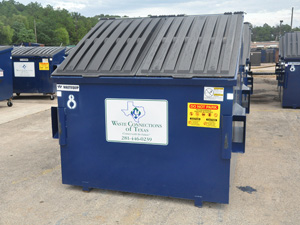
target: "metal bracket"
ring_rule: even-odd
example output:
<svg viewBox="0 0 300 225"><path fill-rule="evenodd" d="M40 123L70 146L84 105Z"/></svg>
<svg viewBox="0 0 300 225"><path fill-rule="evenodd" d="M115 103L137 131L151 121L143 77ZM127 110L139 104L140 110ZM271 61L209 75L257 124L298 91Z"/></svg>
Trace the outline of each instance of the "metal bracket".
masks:
<svg viewBox="0 0 300 225"><path fill-rule="evenodd" d="M223 116L222 119L222 158L225 159L229 159L231 158L232 144L232 130L230 129L228 129L232 127L232 116ZM229 131L231 132L228 132Z"/></svg>
<svg viewBox="0 0 300 225"><path fill-rule="evenodd" d="M243 153L245 152L245 148L246 130L246 117L245 110L243 107L236 103L234 106L233 113L233 122L241 122L241 123L233 125L233 129L232 148L232 152ZM241 124L242 122L242 126L238 126Z"/></svg>
<svg viewBox="0 0 300 225"><path fill-rule="evenodd" d="M65 108L61 107L59 107L58 110L58 126L59 140L59 144L62 145L66 145L67 143L67 132L66 121L66 117Z"/></svg>
<svg viewBox="0 0 300 225"><path fill-rule="evenodd" d="M244 85L242 87L242 106L246 109L246 113L249 114L250 110L250 101L251 89L248 87Z"/></svg>

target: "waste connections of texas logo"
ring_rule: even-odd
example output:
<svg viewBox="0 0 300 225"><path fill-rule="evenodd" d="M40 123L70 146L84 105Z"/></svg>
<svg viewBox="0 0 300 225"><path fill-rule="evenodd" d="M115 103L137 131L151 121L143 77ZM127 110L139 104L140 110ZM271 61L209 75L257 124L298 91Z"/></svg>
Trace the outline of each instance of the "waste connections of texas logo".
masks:
<svg viewBox="0 0 300 225"><path fill-rule="evenodd" d="M144 107L142 106L135 106L133 102L132 101L128 101L130 102L127 102L127 109L122 109L121 111L127 116L131 116L135 122L139 123L139 119L145 116L146 113Z"/></svg>
<svg viewBox="0 0 300 225"><path fill-rule="evenodd" d="M114 120L111 121L114 126L119 126L126 127L125 129L126 131L141 132L149 132L149 128L162 128L163 126L162 124L142 123L139 121L146 117L146 111L144 107L142 106L135 105L133 101L128 101L127 104L127 108L125 109L121 109L125 117L132 118L127 122L122 122Z"/></svg>
<svg viewBox="0 0 300 225"><path fill-rule="evenodd" d="M106 140L109 142L134 143L145 144L168 145L168 102L165 100L141 99L105 99L105 109L106 131Z"/></svg>

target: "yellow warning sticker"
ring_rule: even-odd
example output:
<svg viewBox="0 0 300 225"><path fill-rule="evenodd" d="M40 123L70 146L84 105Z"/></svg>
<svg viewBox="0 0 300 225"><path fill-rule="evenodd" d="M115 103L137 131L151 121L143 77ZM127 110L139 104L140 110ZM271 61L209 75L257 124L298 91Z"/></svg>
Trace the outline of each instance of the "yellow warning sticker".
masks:
<svg viewBox="0 0 300 225"><path fill-rule="evenodd" d="M41 62L39 64L39 70L49 70L49 63Z"/></svg>
<svg viewBox="0 0 300 225"><path fill-rule="evenodd" d="M194 103L188 103L187 116L187 126L198 127L216 128L220 128L220 104L214 104Z"/></svg>

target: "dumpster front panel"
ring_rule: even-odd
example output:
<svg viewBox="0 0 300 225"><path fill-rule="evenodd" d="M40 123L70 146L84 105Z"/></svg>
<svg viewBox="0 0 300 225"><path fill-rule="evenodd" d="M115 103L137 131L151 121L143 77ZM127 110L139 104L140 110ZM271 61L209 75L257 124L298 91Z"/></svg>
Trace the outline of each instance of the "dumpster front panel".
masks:
<svg viewBox="0 0 300 225"><path fill-rule="evenodd" d="M13 61L14 69L14 93L55 93L55 86L50 78L50 75L53 70L52 62L48 58L44 58L36 57L28 59L28 61L22 61L26 58L17 58L15 57ZM47 64L49 67L44 66L41 68L40 64Z"/></svg>
<svg viewBox="0 0 300 225"><path fill-rule="evenodd" d="M13 70L14 74L13 79L13 93L36 93L51 94L56 92L56 88L53 82L50 78L51 74L64 59L64 48L58 47L39 47L35 48L25 47L18 47L13 50Z"/></svg>
<svg viewBox="0 0 300 225"><path fill-rule="evenodd" d="M86 188L97 188L191 199L195 200L199 196L205 201L228 203L229 193L230 165L230 157L223 156L230 147L232 130L232 108L233 100L221 102L208 102L203 100L204 87L164 86L142 85L137 86L119 85L80 85L80 92L64 91L58 99L58 110L64 115L59 117L59 124L63 124L61 132L66 134L61 141L61 151L63 183L82 186ZM189 116L188 103L196 103L208 105L219 106L219 128L188 126ZM115 135L122 134L113 140L106 138L113 131L107 130L109 122L115 130ZM142 112L138 117L132 116L131 103ZM115 111L109 111L113 108L107 108L108 100L120 104L113 107ZM232 88L226 87L224 93L232 92ZM90 96L97 96L96 100L91 100ZM108 118L107 113L115 114ZM211 119L217 118L211 113ZM161 133L155 137L155 132ZM207 114L210 112L200 111Z"/></svg>
<svg viewBox="0 0 300 225"><path fill-rule="evenodd" d="M12 74L12 63L10 58L11 56L11 52L12 48L10 47L8 47L0 46L0 100L7 100L12 98L13 93Z"/></svg>

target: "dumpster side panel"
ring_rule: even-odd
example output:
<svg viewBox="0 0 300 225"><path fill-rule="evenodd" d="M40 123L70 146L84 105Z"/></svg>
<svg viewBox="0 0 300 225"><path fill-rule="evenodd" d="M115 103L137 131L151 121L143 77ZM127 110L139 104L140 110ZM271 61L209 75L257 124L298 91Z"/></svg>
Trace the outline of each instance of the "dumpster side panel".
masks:
<svg viewBox="0 0 300 225"><path fill-rule="evenodd" d="M61 124L65 124L66 145L61 145L62 175L64 184L78 185L87 188L98 188L146 194L177 197L196 200L200 196L203 201L228 203L229 196L230 162L231 151L230 147L232 130L232 100L227 101L225 97L223 102L204 102L203 97L203 87L143 85L80 85L80 92L62 92L62 97L58 97L59 108L64 108L65 116L59 118ZM168 101L168 145L155 145L106 142L105 115L105 102L106 98L131 99L159 99ZM187 127L187 106L188 102L216 104L221 104L220 128ZM232 88L225 87L224 97L228 91L232 93ZM76 106L68 104L71 98L75 101ZM97 95L97 98L90 98Z"/></svg>
<svg viewBox="0 0 300 225"><path fill-rule="evenodd" d="M0 73L1 71L0 80L0 100L6 100L11 98L13 94L12 75L12 63L10 58L11 56L11 49L5 49L7 50L0 51Z"/></svg>

